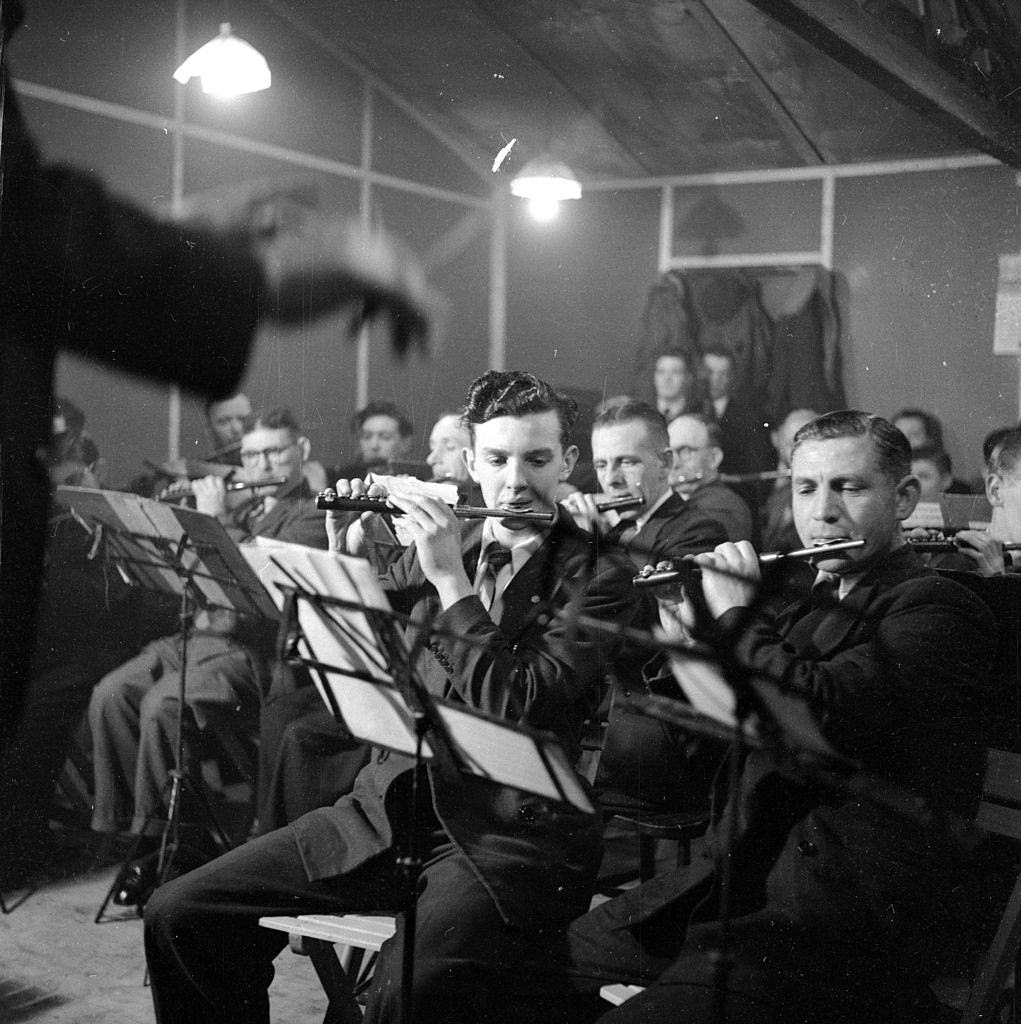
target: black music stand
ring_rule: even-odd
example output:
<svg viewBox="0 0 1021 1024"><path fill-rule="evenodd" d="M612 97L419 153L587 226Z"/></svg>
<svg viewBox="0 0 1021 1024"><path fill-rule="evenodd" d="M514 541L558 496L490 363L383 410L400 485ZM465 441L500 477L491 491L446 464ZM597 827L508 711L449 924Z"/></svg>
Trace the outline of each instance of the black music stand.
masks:
<svg viewBox="0 0 1021 1024"><path fill-rule="evenodd" d="M309 668L319 692L336 719L356 738L413 757L412 824L398 856L403 892L404 934L401 965L401 1024L411 1024L417 893L422 864L417 847L417 827L421 819L420 767L431 763L535 794L594 816L596 812L557 739L551 734L519 726L431 695L413 671L414 646L410 650L398 625L403 618L392 612L371 568L364 560L315 551L295 545L272 544L263 548L276 572L272 581L285 595L290 610L288 655ZM251 562L259 549L244 554Z"/></svg>
<svg viewBox="0 0 1021 1024"><path fill-rule="evenodd" d="M107 539L107 558L112 561L125 582L176 596L180 602L181 669L179 673L178 708L174 768L169 772L166 821L162 832L157 864L157 886L168 880L180 849L180 819L182 798L187 790L194 797L199 814L224 852L233 846L210 807L203 787L190 778L184 763L184 726L189 628L195 609L223 609L248 617L278 618L276 608L257 576L251 570L235 544L215 517L124 493L72 487L58 487L54 497L90 529L92 523L102 527ZM99 924L114 893L119 889L142 840L141 834L127 853L94 919Z"/></svg>

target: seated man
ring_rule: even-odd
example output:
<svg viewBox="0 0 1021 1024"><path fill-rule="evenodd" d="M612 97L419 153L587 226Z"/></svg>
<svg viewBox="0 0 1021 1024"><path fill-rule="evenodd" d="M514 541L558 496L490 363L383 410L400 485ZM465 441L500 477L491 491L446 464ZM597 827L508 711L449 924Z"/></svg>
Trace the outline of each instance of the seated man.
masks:
<svg viewBox="0 0 1021 1024"><path fill-rule="evenodd" d="M391 402L371 402L363 408L357 411L350 423L351 434L355 438L358 451L358 459L336 470L336 476L348 479L360 478L370 471L387 473L387 464L402 459L407 455L414 431L413 424L404 412Z"/></svg>
<svg viewBox="0 0 1021 1024"><path fill-rule="evenodd" d="M917 503L918 483L909 475L910 453L903 435L880 417L847 410L823 416L798 431L793 454L794 512L804 546L863 538L865 547L817 559L819 593L786 609L775 620L762 614L755 595L760 565L750 544L725 544L697 559L709 622L695 625L748 672L775 682L783 694L806 702L828 743L857 765L841 776L801 769L769 741L740 755L730 792L722 772L704 862L665 875L584 915L569 930L570 969L576 990L589 994L609 980L650 986L601 1020L619 1022L710 1024L718 1018L717 986L728 1022L855 1024L931 1020L934 998L926 983L933 943L958 933L952 894L969 869L970 839L957 824L973 816L995 702L988 670L997 639L990 612L970 591L923 568L902 539L900 525ZM575 997L576 1020L596 1018L606 1007ZM728 905L721 903L720 870L731 865ZM679 607L685 624L694 622L686 602Z"/></svg>
<svg viewBox="0 0 1021 1024"><path fill-rule="evenodd" d="M206 429L213 447L206 459L240 466L240 445L246 421L251 415L252 409L248 396L240 392L224 399L206 401L205 406Z"/></svg>
<svg viewBox="0 0 1021 1024"><path fill-rule="evenodd" d="M942 422L935 414L919 408L910 407L901 409L892 419L893 424L906 436L913 453L925 448L947 451ZM960 494L970 493L971 489L965 481L952 478L949 484L945 489L947 493Z"/></svg>
<svg viewBox="0 0 1021 1024"><path fill-rule="evenodd" d="M95 798L92 829L105 834L125 830L139 836L138 856L124 888L113 897L121 906L142 903L155 880L155 852L163 826L156 816L163 806L176 743L181 659L179 635L150 642L137 656L104 677L93 692L87 712L94 754ZM193 483L198 510L219 517L236 540L262 536L325 548L324 514L315 510L312 496L303 485L301 467L309 446L288 410L277 409L247 420L242 439L240 479L251 484L282 478L283 484L252 488L251 498L228 514L223 479L213 476ZM267 623L239 621L231 611L199 611L188 633L185 703L188 753L197 734L228 732L254 741L259 710L259 677L271 636L266 636Z"/></svg>
<svg viewBox="0 0 1021 1024"><path fill-rule="evenodd" d="M666 423L662 415L645 403L633 400L609 407L595 418L592 434L593 462L602 495L570 494L564 502L580 526L598 535L611 538L628 549L636 568L670 558L707 551L726 536L721 527L687 506L670 489L668 484L671 462ZM636 508L621 512L599 513L596 501L632 497L641 497L641 504Z"/></svg>
<svg viewBox="0 0 1021 1024"><path fill-rule="evenodd" d="M719 468L723 474L746 474L764 471L770 468L772 454L764 412L749 395L734 390L734 354L722 348L709 348L704 351L702 359L711 409L709 411L720 427L720 446L724 456ZM756 507L758 490L753 481L743 486L750 504Z"/></svg>
<svg viewBox="0 0 1021 1024"><path fill-rule="evenodd" d="M604 500L639 495L643 503L634 511L598 513L595 495L571 494L564 502L580 526L623 545L636 568L707 551L727 538L721 524L682 501L667 485L671 462L665 419L649 405L633 400L607 408L595 418L592 434L593 461ZM642 690L641 667L645 652L626 646L610 669L610 707L601 708L601 720L608 720L595 782L604 806L666 811L707 805L708 781L719 760L715 745L680 735L676 729L620 707L620 699ZM656 606L649 590L633 590L636 628L650 628L656 620Z"/></svg>
<svg viewBox="0 0 1021 1024"><path fill-rule="evenodd" d="M722 437L719 424L699 415L686 414L673 419L668 428L670 448L674 457L669 485L685 502L688 507L714 520L723 531L727 539L734 542L753 539L752 514L745 500L727 485L719 481L719 469L724 457Z"/></svg>
<svg viewBox="0 0 1021 1024"><path fill-rule="evenodd" d="M700 381L690 364L688 354L680 348L666 348L656 356L653 381L656 407L668 422L681 413L706 411L706 403Z"/></svg>
<svg viewBox="0 0 1021 1024"><path fill-rule="evenodd" d="M938 502L941 495L948 492L953 483L951 458L944 450L928 445L912 450L912 473L920 482L920 502Z"/></svg>
<svg viewBox="0 0 1021 1024"><path fill-rule="evenodd" d="M371 748L350 736L346 728L337 722L316 691L307 670L293 666L278 666L263 708L261 731L258 830L260 834L274 831L312 809L330 804L349 791L358 772L367 760ZM481 505L481 496L476 501L476 487L469 477L463 451L470 446L470 434L459 413L441 413L430 434L427 462L437 482L456 482L470 504ZM402 555L408 538L403 532L401 516L388 523L389 517L371 516L362 524L360 550L381 574ZM346 537L338 541L337 549L347 553Z"/></svg>
<svg viewBox="0 0 1021 1024"><path fill-rule="evenodd" d="M788 474L777 479L762 509L761 517L762 550L784 552L796 549L800 546L800 540L794 525L791 489L789 475L794 436L800 428L818 416L816 411L809 409L795 409L788 413L777 429L770 431L770 438L777 455L777 470Z"/></svg>
<svg viewBox="0 0 1021 1024"><path fill-rule="evenodd" d="M1021 544L1021 427L1001 432L989 449L986 461L985 492L992 509L988 530L960 530L953 536L959 553L967 558L972 569L984 576L1001 575L1008 571L1017 571L1010 555L1004 552L1004 543Z"/></svg>
<svg viewBox="0 0 1021 1024"><path fill-rule="evenodd" d="M351 794L160 888L146 907L146 947L157 1021L266 1021L273 959L287 943L284 934L259 928L260 915L399 910L407 901L396 870L398 853L414 828L424 866L418 889L414 981L416 1024L521 1020L518 997L526 999L529 980L518 968L542 933L553 939L587 903L598 856L599 822L592 818L431 763L421 782L432 790L419 822L410 820L413 761L382 750L362 770ZM529 373L490 371L472 383L465 413L472 439L467 465L490 507L554 514L548 527L512 518L462 526L448 506L429 497L389 499L401 508L414 543L382 580L395 609L410 616L414 669L432 694L508 719L552 731L575 757L583 723L596 701L600 674L611 645L561 619L567 609L613 624L627 619L629 571L593 554L590 539L552 499L578 455L569 433L576 416L575 404ZM399 997L385 964L368 1005L367 1020L396 1020ZM365 484L338 480L338 493L363 493ZM400 950L404 915L387 953Z"/></svg>

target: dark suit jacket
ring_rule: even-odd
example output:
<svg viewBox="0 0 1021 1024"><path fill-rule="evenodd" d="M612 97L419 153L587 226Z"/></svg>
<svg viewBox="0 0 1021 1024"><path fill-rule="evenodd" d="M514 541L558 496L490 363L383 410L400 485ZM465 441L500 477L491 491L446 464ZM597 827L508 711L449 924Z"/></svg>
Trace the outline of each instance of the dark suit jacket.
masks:
<svg viewBox="0 0 1021 1024"><path fill-rule="evenodd" d="M660 507L656 509L632 540L625 547L637 569L663 560L710 551L718 544L728 539L721 525L687 503L675 493L670 495Z"/></svg>
<svg viewBox="0 0 1021 1024"><path fill-rule="evenodd" d="M0 221L0 476L4 498L0 527L0 633L5 640L0 660L0 746L14 724L27 684L48 506L48 479L36 453L48 446L51 434L51 389L55 353L61 347L131 372L173 381L212 396L231 392L241 374L263 296L262 274L255 259L239 244L164 224L107 196L94 179L70 169L43 165L25 126L5 69L2 86L5 96L0 170L4 183ZM5 35L20 19L20 6L9 3L3 7Z"/></svg>
<svg viewBox="0 0 1021 1024"><path fill-rule="evenodd" d="M441 611L434 588L424 579L413 545L383 579L395 609L429 625L428 645L420 647L414 665L431 694L513 721L554 732L574 757L584 720L592 712L611 643L548 618L551 613L565 608L579 588L575 606L580 613L614 623L629 619L629 569L603 556L592 566L592 541L562 510L543 545L512 579L504 594L501 622L497 626L474 594ZM598 856L599 820L433 764L429 769L435 813L449 837L466 855L506 922L525 926L559 918L584 905ZM392 846L396 830L407 823L403 792L412 774L410 758L384 752L359 773L353 792L336 803L303 816L293 826L306 871L312 880L343 874ZM465 531L465 565L471 579L478 559L481 528Z"/></svg>
<svg viewBox="0 0 1021 1024"><path fill-rule="evenodd" d="M695 808L707 805L708 787L720 756L714 746L682 734L673 726L627 710L621 704L633 691L643 692L642 665L648 658L648 651L626 643L612 665L608 679L609 691L599 719L606 724L595 781L604 808L661 811ZM627 547L636 567L707 551L728 539L722 525L674 493L655 511ZM653 591L633 589L636 627L648 629L658 622L657 604Z"/></svg>
<svg viewBox="0 0 1021 1024"><path fill-rule="evenodd" d="M734 542L754 539L753 523L750 509L744 499L728 486L717 481L711 481L698 488L686 499L689 509L696 511L718 523L725 533L725 539Z"/></svg>
<svg viewBox="0 0 1021 1024"><path fill-rule="evenodd" d="M732 985L775 999L778 987L792 1004L829 989L851 1000L883 999L883 986L893 983L901 992L930 962L925 943L947 933L954 890L968 861L957 824L971 817L980 787L983 750L989 739L989 717L998 711L989 667L997 646L990 611L966 589L925 570L914 553L903 547L869 572L841 603L825 610L809 610L806 601L789 607L774 623L756 616L741 629L741 610L733 609L718 620L722 631L740 626L734 649L739 662L779 683L782 691L807 701L827 738L842 754L860 761L865 769L848 777L847 787L830 787L758 750L746 756L735 793L737 832L733 847L733 939L737 960ZM718 935L718 908L710 872L727 850L719 824L729 812L721 784L704 866L660 877L613 910L617 926L676 936L680 958L663 976L664 982L690 982L706 974L704 950Z"/></svg>

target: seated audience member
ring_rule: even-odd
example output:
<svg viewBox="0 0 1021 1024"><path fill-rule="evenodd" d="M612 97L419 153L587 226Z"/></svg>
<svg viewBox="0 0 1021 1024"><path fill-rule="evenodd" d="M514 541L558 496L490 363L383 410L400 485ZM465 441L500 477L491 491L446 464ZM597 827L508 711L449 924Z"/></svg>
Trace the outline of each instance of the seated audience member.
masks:
<svg viewBox="0 0 1021 1024"><path fill-rule="evenodd" d="M761 472L771 468L773 454L764 412L753 403L751 396L734 392L734 358L732 353L722 349L706 349L703 353L703 368L708 390L711 415L720 427L720 447L723 453L723 459L719 467L720 473L739 475ZM757 507L759 490L754 480L742 486L741 491L751 507Z"/></svg>
<svg viewBox="0 0 1021 1024"><path fill-rule="evenodd" d="M668 422L682 412L705 412L706 404L701 382L691 366L687 355L683 350L670 348L660 352L655 360L654 379L655 403L657 409Z"/></svg>
<svg viewBox="0 0 1021 1024"><path fill-rule="evenodd" d="M558 980L575 988L573 1020L593 1020L607 1009L594 995L609 980L649 987L599 1019L616 1024L635 1022L710 1024L719 1019L713 986L720 986L727 1020L747 1024L920 1022L937 1019L935 998L927 983L933 945L960 934L953 894L972 866L970 831L956 823L970 821L979 792L991 713L999 700L988 675L997 639L990 611L968 589L924 569L901 537L901 524L918 500L905 438L885 420L853 410L824 415L797 432L793 456L793 507L802 545L863 538L865 547L817 560L819 592L770 618L755 602L760 563L750 544L725 544L697 559L708 622L701 623L687 604L664 603L665 624L709 637L747 673L776 683L787 698L804 700L827 741L851 762L845 784L794 764L763 730L764 746L743 753L730 791L722 772L703 862L667 873L585 914L568 930L569 972ZM728 923L721 920L720 868L731 864ZM551 1021L571 998L552 983L547 1006ZM538 948L534 971L549 978L550 951Z"/></svg>
<svg viewBox="0 0 1021 1024"><path fill-rule="evenodd" d="M893 425L903 433L907 439L912 451L928 446L943 449L944 445L942 422L934 414L918 408L903 408L892 419Z"/></svg>
<svg viewBox="0 0 1021 1024"><path fill-rule="evenodd" d="M358 449L358 460L337 470L335 475L347 479L363 478L370 471L387 473L386 464L405 458L409 449L414 428L410 420L400 408L389 402L371 402L355 414L350 423L351 433L356 441Z"/></svg>
<svg viewBox="0 0 1021 1024"><path fill-rule="evenodd" d="M719 481L719 467L724 459L721 431L718 423L699 415L685 414L671 421L668 430L670 448L673 460L670 481L672 488L685 502L687 507L709 517L719 524L729 541L752 540L754 536L752 514L745 500L734 490Z"/></svg>
<svg viewBox="0 0 1021 1024"><path fill-rule="evenodd" d="M413 762L403 755L381 752L363 769L351 794L160 888L146 907L146 947L157 1021L267 1021L272 960L286 944L286 935L259 928L258 919L267 914L370 912L400 909L405 903L396 857L415 825L424 869L418 890L415 938L414 1003L416 1024L479 1024L527 1020L519 1012L532 983L521 967L541 934L552 939L587 904L598 855L599 820L455 771L442 755L425 770L425 806L419 823L409 817ZM627 622L630 569L592 553L591 538L554 504L556 485L567 477L578 454L569 433L576 416L575 404L529 373L489 371L470 386L466 414L472 439L467 465L490 507L554 513L550 527L509 519L459 522L448 506L431 498L389 498L402 509L415 542L382 581L395 609L410 615L413 634L414 668L431 693L506 719L550 730L575 758L583 722L595 704L603 665L613 644L563 622L558 614L568 607L607 623ZM394 1020L400 1011L396 969L404 924L400 915L395 939L384 947L365 1020ZM338 481L338 492L364 493L365 483ZM367 493L385 497L379 484Z"/></svg>
<svg viewBox="0 0 1021 1024"><path fill-rule="evenodd" d="M249 397L241 392L224 399L207 401L205 405L206 429L213 447L206 457L206 461L213 461L240 466L241 462L239 453L245 425L252 412Z"/></svg>
<svg viewBox="0 0 1021 1024"><path fill-rule="evenodd" d="M901 409L892 419L893 424L904 433L913 452L926 447L946 451L942 424L936 414L914 407ZM952 478L949 486L944 489L945 493L964 494L970 493L971 489L966 482Z"/></svg>
<svg viewBox="0 0 1021 1024"><path fill-rule="evenodd" d="M125 906L143 903L155 881L155 852L163 826L157 816L161 810L176 745L181 661L180 636L174 635L151 642L137 656L104 677L93 692L88 713L94 755L95 801L92 828L99 833L115 833L126 829L139 837L138 857L115 901ZM220 518L236 540L260 536L325 548L324 514L315 510L312 496L303 483L301 465L309 446L288 410L278 409L248 419L241 439L239 480L252 483L284 477L285 483L254 489L245 503L228 513L223 478L212 476L193 482L198 510ZM188 633L186 684L186 760L191 757L197 737L228 732L252 744L256 736L259 711L259 681L269 641L265 623L240 620L230 611L214 609L197 613Z"/></svg>
<svg viewBox="0 0 1021 1024"><path fill-rule="evenodd" d="M938 502L941 494L948 492L953 482L952 473L952 465L949 455L943 450L929 445L912 450L912 463L911 472L918 479L920 487L920 502Z"/></svg>
<svg viewBox="0 0 1021 1024"><path fill-rule="evenodd" d="M794 523L791 496L791 484L789 476L777 478L762 511L762 550L767 551L790 551L801 547ZM777 455L777 470L789 473L794 436L800 428L818 416L815 411L808 409L798 409L790 411L777 429L771 432L771 441Z"/></svg>
<svg viewBox="0 0 1021 1024"><path fill-rule="evenodd" d="M643 504L633 511L598 513L595 495L572 494L564 502L580 526L623 545L637 568L710 550L728 536L720 522L684 501L668 487L671 460L666 423L662 415L644 402L632 401L609 408L596 417L592 432L593 461L603 499L640 495ZM622 708L620 699L644 690L640 672L645 652L626 646L609 670L611 706L600 708L600 720L608 720L595 782L604 805L639 807L652 810L676 810L708 806L708 783L720 757L716 745L682 734L673 727ZM656 602L649 589L632 592L636 608L634 626L649 629L657 619ZM684 415L671 424L688 420Z"/></svg>

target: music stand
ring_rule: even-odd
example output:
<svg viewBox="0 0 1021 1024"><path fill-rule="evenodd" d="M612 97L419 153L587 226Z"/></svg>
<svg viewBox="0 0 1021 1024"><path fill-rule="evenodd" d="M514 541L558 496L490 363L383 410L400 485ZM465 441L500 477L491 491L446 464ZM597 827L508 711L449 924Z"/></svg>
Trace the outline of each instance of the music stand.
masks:
<svg viewBox="0 0 1021 1024"><path fill-rule="evenodd" d="M180 806L186 790L190 792L215 839L224 851L232 845L209 805L204 789L190 778L184 763L184 726L189 628L195 609L221 609L249 617L277 618L276 607L224 528L215 517L128 494L77 487L58 487L54 497L90 529L89 523L101 525L107 538L107 556L127 583L176 596L180 602L181 667L179 673L177 728L174 761L168 780L167 815L161 836L157 865L157 886L168 880L180 847ZM99 924L114 893L123 883L125 874L140 845L144 832L134 841L94 919Z"/></svg>
<svg viewBox="0 0 1021 1024"><path fill-rule="evenodd" d="M417 850L417 827L421 816L420 768L431 763L537 795L591 815L597 813L554 735L509 723L472 708L434 697L417 677L412 665L414 655L398 626L404 618L393 613L368 562L358 559L275 542L243 552L252 564L263 558L261 573L264 582L272 581L289 602L289 654L310 669L318 691L336 719L356 738L413 758L411 825L397 861L402 875L405 923L401 965L401 1014L404 1024L413 1020L412 1000L417 890L422 863Z"/></svg>

